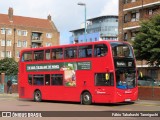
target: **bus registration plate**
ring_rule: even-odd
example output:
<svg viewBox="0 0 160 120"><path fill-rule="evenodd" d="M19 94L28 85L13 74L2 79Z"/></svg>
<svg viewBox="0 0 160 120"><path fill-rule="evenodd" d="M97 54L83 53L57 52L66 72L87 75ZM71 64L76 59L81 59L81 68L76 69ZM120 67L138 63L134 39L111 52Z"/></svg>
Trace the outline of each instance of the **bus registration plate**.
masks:
<svg viewBox="0 0 160 120"><path fill-rule="evenodd" d="M131 101L131 99L125 99L126 102Z"/></svg>

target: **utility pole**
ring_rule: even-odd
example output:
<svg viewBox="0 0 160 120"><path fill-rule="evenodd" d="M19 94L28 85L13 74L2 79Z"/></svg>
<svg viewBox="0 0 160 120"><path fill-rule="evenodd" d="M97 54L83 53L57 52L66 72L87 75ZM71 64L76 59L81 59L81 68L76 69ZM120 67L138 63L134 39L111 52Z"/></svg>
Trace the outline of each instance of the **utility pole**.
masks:
<svg viewBox="0 0 160 120"><path fill-rule="evenodd" d="M7 32L6 34L6 28L4 28L5 34L5 41L4 54L4 58L6 58L6 49L7 45L6 36Z"/></svg>
<svg viewBox="0 0 160 120"><path fill-rule="evenodd" d="M12 29L14 30L14 39L13 43L14 41L13 46L13 58L15 61L15 55L16 57L15 53L16 55L15 50L15 43L16 45L15 40L15 36L16 28Z"/></svg>

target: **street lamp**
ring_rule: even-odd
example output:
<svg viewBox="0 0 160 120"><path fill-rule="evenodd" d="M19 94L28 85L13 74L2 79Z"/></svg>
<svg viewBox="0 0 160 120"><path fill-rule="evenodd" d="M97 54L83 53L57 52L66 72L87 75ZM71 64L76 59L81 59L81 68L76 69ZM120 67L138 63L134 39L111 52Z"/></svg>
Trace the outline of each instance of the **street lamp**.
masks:
<svg viewBox="0 0 160 120"><path fill-rule="evenodd" d="M85 3L79 2L78 5L83 6L84 6L85 10L85 31L84 35L84 39L87 43L86 36L86 4Z"/></svg>

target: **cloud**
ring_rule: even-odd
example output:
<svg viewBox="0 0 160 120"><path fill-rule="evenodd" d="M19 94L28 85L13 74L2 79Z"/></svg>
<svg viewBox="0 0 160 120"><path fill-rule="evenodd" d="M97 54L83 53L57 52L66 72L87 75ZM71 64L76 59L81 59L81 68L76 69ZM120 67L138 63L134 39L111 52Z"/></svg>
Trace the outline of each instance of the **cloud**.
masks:
<svg viewBox="0 0 160 120"><path fill-rule="evenodd" d="M108 3L107 1L100 14L101 15L118 15L118 0L110 0Z"/></svg>
<svg viewBox="0 0 160 120"><path fill-rule="evenodd" d="M115 13L116 14L118 10L118 0L1 0L0 8L0 13L7 14L9 6L10 8L11 6L14 10L14 15L39 18L47 19L47 16L50 14L52 16L52 20L53 20L56 26L60 33L61 43L65 43L69 42L69 38L71 35L70 30L76 29L80 28L80 25L83 21L84 23L84 6L80 6L76 4L79 2L83 2L86 3L87 13L87 19L94 18L92 17L97 17L101 15L111 15Z"/></svg>

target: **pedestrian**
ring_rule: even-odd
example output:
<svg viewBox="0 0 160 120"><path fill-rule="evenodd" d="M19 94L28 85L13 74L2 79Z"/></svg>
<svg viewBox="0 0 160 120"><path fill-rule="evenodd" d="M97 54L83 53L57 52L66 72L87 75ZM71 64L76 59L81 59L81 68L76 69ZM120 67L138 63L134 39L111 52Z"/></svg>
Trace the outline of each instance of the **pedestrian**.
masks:
<svg viewBox="0 0 160 120"><path fill-rule="evenodd" d="M12 94L12 81L10 80L8 80L7 85L7 95L8 93Z"/></svg>

